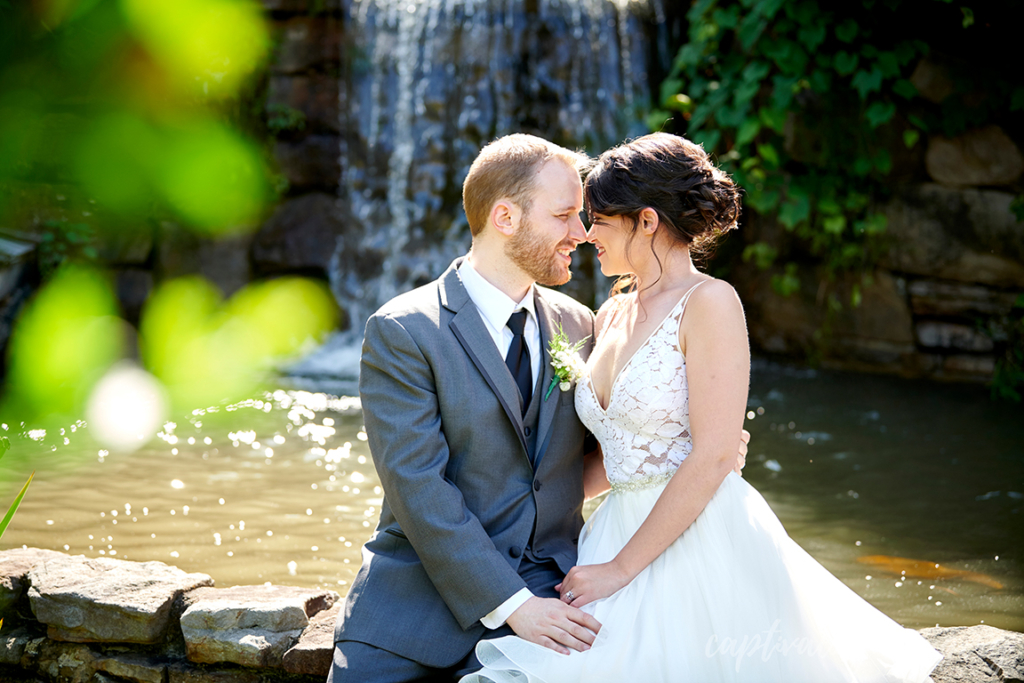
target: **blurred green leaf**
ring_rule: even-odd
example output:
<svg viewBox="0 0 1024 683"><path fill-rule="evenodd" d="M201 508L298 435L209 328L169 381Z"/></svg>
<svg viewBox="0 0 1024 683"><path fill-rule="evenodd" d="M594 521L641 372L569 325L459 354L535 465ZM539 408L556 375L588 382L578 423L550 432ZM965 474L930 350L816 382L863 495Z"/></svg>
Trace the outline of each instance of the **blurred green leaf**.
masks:
<svg viewBox="0 0 1024 683"><path fill-rule="evenodd" d="M745 263L752 260L759 269L764 270L770 267L773 263L778 253L774 247L765 242L757 242L746 246L741 257Z"/></svg>
<svg viewBox="0 0 1024 683"><path fill-rule="evenodd" d="M858 71L854 76L852 80L853 87L857 90L860 95L861 99L865 99L867 95L880 89L882 80L882 75L880 70L874 68L869 71L865 70Z"/></svg>
<svg viewBox="0 0 1024 683"><path fill-rule="evenodd" d="M917 88L913 84L912 82L906 79L898 79L893 85L893 91L897 94L906 99L910 99L917 96L918 92Z"/></svg>
<svg viewBox="0 0 1024 683"><path fill-rule="evenodd" d="M918 130L908 129L903 132L903 139L905 146L909 149L913 148L917 143L920 138L920 134Z"/></svg>
<svg viewBox="0 0 1024 683"><path fill-rule="evenodd" d="M896 107L894 103L890 102L875 101L865 110L865 116L871 128L874 129L890 121L896 112Z"/></svg>
<svg viewBox="0 0 1024 683"><path fill-rule="evenodd" d="M974 24L974 17L973 10L970 8L965 6L960 8L963 16L962 24L963 28L968 28Z"/></svg>
<svg viewBox="0 0 1024 683"><path fill-rule="evenodd" d="M761 123L759 119L755 117L748 117L740 127L737 133L736 140L736 145L745 145L753 140L757 135L761 127Z"/></svg>
<svg viewBox="0 0 1024 683"><path fill-rule="evenodd" d="M93 270L79 266L65 266L36 295L15 325L9 345L6 408L19 410L23 418L54 414L79 414L92 385L111 364L121 357L125 339L125 324L117 316L117 303L111 286L104 276Z"/></svg>
<svg viewBox="0 0 1024 683"><path fill-rule="evenodd" d="M835 56L834 64L836 72L843 76L851 75L856 70L859 60L859 56L854 53L849 53L845 51L838 51Z"/></svg>
<svg viewBox="0 0 1024 683"><path fill-rule="evenodd" d="M780 158L778 153L774 146L769 143L756 145L757 152L767 167L772 168L777 168L780 163Z"/></svg>
<svg viewBox="0 0 1024 683"><path fill-rule="evenodd" d="M858 32L858 27L855 21L851 19L847 19L837 25L835 29L836 36L841 42L849 43L853 41Z"/></svg>
<svg viewBox="0 0 1024 683"><path fill-rule="evenodd" d="M793 263L786 263L783 273L774 275L771 281L774 291L785 298L800 290L800 282L797 273L797 265Z"/></svg>

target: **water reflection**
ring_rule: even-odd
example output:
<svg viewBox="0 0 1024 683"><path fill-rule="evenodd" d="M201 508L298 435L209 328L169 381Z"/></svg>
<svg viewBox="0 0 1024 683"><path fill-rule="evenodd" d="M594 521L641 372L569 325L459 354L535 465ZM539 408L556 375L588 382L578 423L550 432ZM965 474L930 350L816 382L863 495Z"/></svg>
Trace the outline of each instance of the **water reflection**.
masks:
<svg viewBox="0 0 1024 683"><path fill-rule="evenodd" d="M990 403L984 388L806 371L761 364L754 373L747 425L754 437L745 477L764 494L795 540L848 585L885 612L910 627L985 623L1024 631L1024 579L1020 557L1024 484L1023 427L1017 419L1020 406ZM164 425L157 438L131 456L105 452L93 443L83 421L58 429L11 434L16 448L34 451L22 460L38 470L35 483L3 540L5 548L24 544L87 555L161 561L212 575L220 586L266 582L331 588L344 593L359 566L361 546L377 521L382 493L368 452L357 400L311 392L279 390L238 404L200 409ZM11 490L28 472L6 470L1 476Z"/></svg>

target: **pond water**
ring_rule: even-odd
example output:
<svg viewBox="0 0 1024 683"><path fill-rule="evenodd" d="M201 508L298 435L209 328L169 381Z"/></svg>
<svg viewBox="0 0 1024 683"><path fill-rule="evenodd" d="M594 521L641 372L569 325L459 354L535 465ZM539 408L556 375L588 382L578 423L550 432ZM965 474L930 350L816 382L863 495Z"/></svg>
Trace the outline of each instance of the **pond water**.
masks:
<svg viewBox="0 0 1024 683"><path fill-rule="evenodd" d="M754 437L744 477L761 491L797 542L860 595L908 627L987 624L1024 632L1024 424L1021 405L990 402L986 388L799 369L758 362L753 373L747 427ZM7 456L0 471L5 506L33 468L36 479L1 543L4 548L26 545L97 557L160 561L213 576L219 586L265 583L323 587L345 593L359 567L360 547L374 527L382 495L365 441L357 399L281 388L235 405L193 411L174 420L146 447L130 455L104 454L91 440L83 422L43 434L8 432L20 457Z"/></svg>

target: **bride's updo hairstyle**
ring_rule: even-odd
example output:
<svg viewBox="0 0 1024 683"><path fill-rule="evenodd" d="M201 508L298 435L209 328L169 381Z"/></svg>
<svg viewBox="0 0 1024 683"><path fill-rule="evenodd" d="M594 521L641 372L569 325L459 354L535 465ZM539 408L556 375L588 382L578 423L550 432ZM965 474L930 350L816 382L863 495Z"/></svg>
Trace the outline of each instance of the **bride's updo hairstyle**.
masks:
<svg viewBox="0 0 1024 683"><path fill-rule="evenodd" d="M726 174L712 164L703 148L680 136L660 132L647 135L613 148L603 153L587 176L584 189L587 211L592 222L596 214L607 216L627 216L633 223L630 241L635 234L640 212L649 207L658 214L661 226L678 244L687 245L695 255L706 253L720 235L735 228L741 207L740 190Z"/></svg>

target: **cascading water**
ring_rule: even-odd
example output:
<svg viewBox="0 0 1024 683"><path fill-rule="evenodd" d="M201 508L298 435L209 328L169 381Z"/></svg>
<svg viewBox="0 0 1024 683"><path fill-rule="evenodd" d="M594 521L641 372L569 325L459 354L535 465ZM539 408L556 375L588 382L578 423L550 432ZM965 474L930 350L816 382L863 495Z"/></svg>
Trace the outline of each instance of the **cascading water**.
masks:
<svg viewBox="0 0 1024 683"><path fill-rule="evenodd" d="M436 278L454 258L468 251L471 236L461 208L461 184L474 157L489 140L513 132L530 132L562 145L595 154L629 136L645 132L640 120L649 100L647 70L651 52L644 17L661 9L635 0L347 0L343 3L346 51L343 56L342 99L341 197L348 229L334 249L330 286L346 314L349 328L291 371L297 375L351 377L357 372L358 347L366 318L389 298ZM597 303L593 258L579 251L574 259L575 280L563 289L586 303Z"/></svg>

